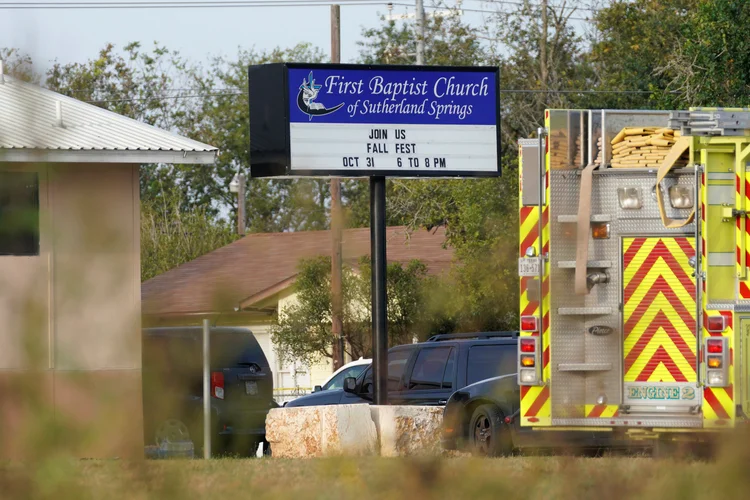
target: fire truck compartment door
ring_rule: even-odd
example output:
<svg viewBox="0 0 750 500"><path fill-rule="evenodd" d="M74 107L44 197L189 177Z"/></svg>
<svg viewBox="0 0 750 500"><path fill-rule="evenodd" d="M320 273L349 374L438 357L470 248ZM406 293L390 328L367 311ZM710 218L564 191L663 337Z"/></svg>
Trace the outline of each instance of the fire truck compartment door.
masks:
<svg viewBox="0 0 750 500"><path fill-rule="evenodd" d="M700 389L697 385L696 294L694 271L688 261L695 253L694 237L623 237L623 403L630 406L630 412L654 412L665 413L686 412L701 402Z"/></svg>

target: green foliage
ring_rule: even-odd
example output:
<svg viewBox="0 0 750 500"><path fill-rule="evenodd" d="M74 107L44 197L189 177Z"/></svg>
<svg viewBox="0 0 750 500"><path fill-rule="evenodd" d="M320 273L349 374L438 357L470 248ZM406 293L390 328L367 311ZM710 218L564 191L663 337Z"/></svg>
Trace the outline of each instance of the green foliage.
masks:
<svg viewBox="0 0 750 500"><path fill-rule="evenodd" d="M171 189L163 192L158 198L143 201L141 207L141 279L144 281L234 241L237 237L230 227L207 212L205 208L194 206L187 210L183 208L184 204L179 190Z"/></svg>
<svg viewBox="0 0 750 500"><path fill-rule="evenodd" d="M670 70L671 61L683 51L685 27L690 20L690 13L698 4L700 0L637 0L632 2L614 2L608 7L597 12L594 17L596 29L591 41L592 45L589 58L601 87L608 90L649 91L654 94L612 94L588 100L593 106L622 108L669 108L675 105L674 96L663 91L674 88L674 73Z"/></svg>
<svg viewBox="0 0 750 500"><path fill-rule="evenodd" d="M272 329L272 340L281 359L296 359L310 364L332 355L333 337L331 327L332 308L330 278L331 258L322 256L301 261L295 283L296 297L279 311ZM388 320L389 344L394 345L412 342L424 320L423 315L427 292L435 280L428 276L425 264L415 260L405 266L399 263L390 263L387 268ZM346 341L346 351L354 359L371 356L371 274L369 258L364 256L359 262L356 270L344 265L342 277L343 310L342 315L343 328L342 333Z"/></svg>
<svg viewBox="0 0 750 500"><path fill-rule="evenodd" d="M39 75L34 71L32 59L29 55L22 52L16 48L4 48L0 47L0 59L3 63L3 69L4 73L18 79L29 82L38 83L40 79Z"/></svg>
<svg viewBox="0 0 750 500"><path fill-rule="evenodd" d="M679 91L682 97L680 101L686 106L720 106L724 107L747 106L750 102L750 43L747 36L746 28L750 19L750 3L739 0L696 1L697 5L690 13L690 21L684 30L683 49L675 52L667 69L676 76L671 86Z"/></svg>

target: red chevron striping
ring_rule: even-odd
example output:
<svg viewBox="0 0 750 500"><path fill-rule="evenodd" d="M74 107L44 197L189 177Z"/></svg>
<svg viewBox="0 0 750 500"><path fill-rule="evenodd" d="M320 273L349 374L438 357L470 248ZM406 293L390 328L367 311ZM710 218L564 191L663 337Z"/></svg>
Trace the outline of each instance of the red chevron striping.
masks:
<svg viewBox="0 0 750 500"><path fill-rule="evenodd" d="M632 295L651 270L660 256L665 262L686 290L694 294L695 284L693 282L661 240L660 240L631 279L624 292L624 297L626 302Z"/></svg>
<svg viewBox="0 0 750 500"><path fill-rule="evenodd" d="M525 255L526 248L531 247L538 236L538 226L536 223L526 236L519 247L519 251L521 256Z"/></svg>
<svg viewBox="0 0 750 500"><path fill-rule="evenodd" d="M739 282L739 286L740 296L743 298L750 298L750 289L746 283L747 282L741 281Z"/></svg>
<svg viewBox="0 0 750 500"><path fill-rule="evenodd" d="M521 386L521 398L523 399L528 392L530 388L530 386Z"/></svg>
<svg viewBox="0 0 750 500"><path fill-rule="evenodd" d="M687 382L687 378L683 374L679 368L674 362L666 351L663 346L659 346L651 359L636 378L636 382L647 382L660 363L664 364L668 371L674 378L676 382Z"/></svg>
<svg viewBox="0 0 750 500"><path fill-rule="evenodd" d="M527 316L532 315L535 310L537 309L538 303L537 301L530 301L524 310L522 311L521 316Z"/></svg>
<svg viewBox="0 0 750 500"><path fill-rule="evenodd" d="M729 398L733 400L733 386L731 385L729 386L724 388Z"/></svg>
<svg viewBox="0 0 750 500"><path fill-rule="evenodd" d="M524 416L529 417L536 416L539 411L546 402L549 397L549 386L544 386L542 390L537 397L533 404L529 407Z"/></svg>
<svg viewBox="0 0 750 500"><path fill-rule="evenodd" d="M547 311L544 315L543 319L542 320L542 330L543 332L547 332L549 328L550 322L550 318L549 311Z"/></svg>
<svg viewBox="0 0 750 500"><path fill-rule="evenodd" d="M520 225L523 225L525 221L526 221L528 217L536 207L527 207L525 206L520 208Z"/></svg>
<svg viewBox="0 0 750 500"><path fill-rule="evenodd" d="M637 254L640 249L646 241L646 238L635 238L628 249L624 255L624 266L627 268L635 255Z"/></svg>
<svg viewBox="0 0 750 500"><path fill-rule="evenodd" d="M607 406L608 405L595 405L587 417L590 418L596 418L600 417L602 413L603 413Z"/></svg>
<svg viewBox="0 0 750 500"><path fill-rule="evenodd" d="M713 392L713 389L707 386L704 390L704 398L709 404L719 418L729 418L729 415L718 400L716 396Z"/></svg>
<svg viewBox="0 0 750 500"><path fill-rule="evenodd" d="M543 368L545 368L548 366L550 359L550 350L548 345L544 350L543 357Z"/></svg>
<svg viewBox="0 0 750 500"><path fill-rule="evenodd" d="M684 255L688 258L692 257L695 253L695 249L687 238L673 238L678 245L683 251Z"/></svg>
<svg viewBox="0 0 750 500"><path fill-rule="evenodd" d="M637 360L640 355L648 345L660 327L664 330L690 366L696 366L696 356L667 317L662 310L660 310L625 358L625 367L624 371L627 372ZM685 321L690 332L694 332L695 328L695 322L691 319Z"/></svg>
<svg viewBox="0 0 750 500"><path fill-rule="evenodd" d="M682 318L693 318L692 313L686 309L674 292L669 286L663 276L658 276L653 285L649 290L630 316L625 325L626 338L649 308L660 292L666 297L670 304Z"/></svg>

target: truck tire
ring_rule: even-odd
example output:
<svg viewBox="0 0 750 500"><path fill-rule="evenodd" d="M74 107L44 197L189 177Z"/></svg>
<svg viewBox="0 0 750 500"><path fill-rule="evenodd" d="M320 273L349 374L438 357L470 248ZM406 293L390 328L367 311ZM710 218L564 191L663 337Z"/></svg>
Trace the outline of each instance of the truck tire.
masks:
<svg viewBox="0 0 750 500"><path fill-rule="evenodd" d="M496 406L489 404L479 406L475 409L470 420L468 439L470 449L473 455L478 456L487 456L491 457L500 456L506 456L512 454L512 441L510 432L504 422L504 418L502 413Z"/></svg>

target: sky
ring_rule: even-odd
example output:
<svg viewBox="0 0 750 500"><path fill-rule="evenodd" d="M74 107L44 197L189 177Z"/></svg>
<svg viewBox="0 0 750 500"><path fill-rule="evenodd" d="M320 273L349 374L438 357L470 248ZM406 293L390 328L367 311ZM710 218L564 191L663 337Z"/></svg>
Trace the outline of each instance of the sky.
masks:
<svg viewBox="0 0 750 500"><path fill-rule="evenodd" d="M139 41L147 48L155 41L171 50L177 50L186 58L195 62L204 62L212 55L235 55L238 48L264 50L279 46L289 47L301 42L309 42L330 53L330 6L319 6L283 6L240 8L92 9L0 10L0 47L18 48L32 57L36 69L44 71L56 61L61 63L80 62L93 58L106 43L113 43L119 48L132 41ZM341 10L341 27L342 62L355 62L359 55L357 41L361 40L362 29L379 26L380 15L388 12L385 2L378 5L342 5ZM464 21L480 24L483 14L475 12L465 12ZM393 13L407 12L406 6L393 6ZM477 0L469 0L474 9L482 9L482 4ZM59 2L64 0L43 0Z"/></svg>

